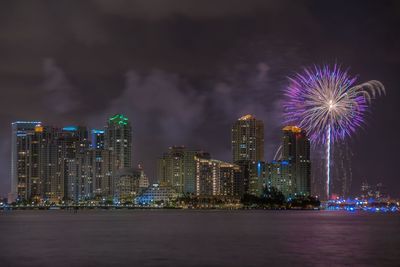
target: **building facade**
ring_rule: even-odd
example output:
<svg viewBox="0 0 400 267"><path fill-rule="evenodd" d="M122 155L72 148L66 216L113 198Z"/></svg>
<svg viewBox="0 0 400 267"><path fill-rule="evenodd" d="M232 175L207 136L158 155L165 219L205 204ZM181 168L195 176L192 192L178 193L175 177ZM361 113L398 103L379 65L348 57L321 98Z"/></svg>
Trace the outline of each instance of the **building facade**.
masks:
<svg viewBox="0 0 400 267"><path fill-rule="evenodd" d="M239 195L250 194L259 196L262 192L262 188L265 178L265 171L258 171L265 167L264 160L264 123L260 120L256 119L255 116L249 114L239 118L233 125L231 131L232 162L239 166L242 174L242 179L236 187Z"/></svg>
<svg viewBox="0 0 400 267"><path fill-rule="evenodd" d="M196 196L205 197L240 197L241 192L239 187L242 180L242 173L239 165L208 158L200 157L196 157Z"/></svg>
<svg viewBox="0 0 400 267"><path fill-rule="evenodd" d="M283 193L286 197L305 196L311 195L311 172L310 149L310 142L304 130L296 126L287 126L282 129L282 147L280 159L274 161L269 164L269 185L274 187Z"/></svg>
<svg viewBox="0 0 400 267"><path fill-rule="evenodd" d="M179 194L192 194L196 192L196 157L209 158L209 154L198 150L190 150L183 146L174 146L169 148L168 152L164 153L162 157L158 159L157 166L157 176L158 180L162 186L169 186Z"/></svg>
<svg viewBox="0 0 400 267"><path fill-rule="evenodd" d="M32 172L30 167L32 162L30 150L31 136L34 134L36 126L42 123L38 121L18 121L11 124L12 131L11 136L12 141L11 156L11 190L9 202L13 202L17 200L27 199L30 198L31 184L31 178Z"/></svg>
<svg viewBox="0 0 400 267"><path fill-rule="evenodd" d="M267 186L276 188L279 191L287 198L295 197L294 196L295 191L294 188L295 183L292 171L293 171L293 166L289 161L281 160L273 161L268 164L268 182Z"/></svg>
<svg viewBox="0 0 400 267"><path fill-rule="evenodd" d="M294 126L287 126L283 128L282 149L282 160L289 161L293 168L292 172L294 179L294 194L299 195L307 196L311 194L311 172L310 149L310 142L304 130L298 127Z"/></svg>
<svg viewBox="0 0 400 267"><path fill-rule="evenodd" d="M121 114L117 114L110 118L106 127L105 134L105 148L110 149L113 155L113 170L117 171L119 169L132 167L132 129L128 118Z"/></svg>
<svg viewBox="0 0 400 267"><path fill-rule="evenodd" d="M131 165L131 128L127 118L122 115L116 115L109 120L106 130L92 130L90 136L86 127L76 126L68 126L61 128L49 126L42 126L40 122L28 122L20 121L12 123L11 180L12 187L9 196L9 201L28 201L57 203L72 201L77 202L83 200L101 198L114 198L116 179L120 180L121 176L114 176Z"/></svg>
<svg viewBox="0 0 400 267"><path fill-rule="evenodd" d="M232 127L231 134L232 157L234 162L246 160L258 162L259 161L264 161L264 125L262 121L257 119L252 115L245 115L240 118L236 121Z"/></svg>

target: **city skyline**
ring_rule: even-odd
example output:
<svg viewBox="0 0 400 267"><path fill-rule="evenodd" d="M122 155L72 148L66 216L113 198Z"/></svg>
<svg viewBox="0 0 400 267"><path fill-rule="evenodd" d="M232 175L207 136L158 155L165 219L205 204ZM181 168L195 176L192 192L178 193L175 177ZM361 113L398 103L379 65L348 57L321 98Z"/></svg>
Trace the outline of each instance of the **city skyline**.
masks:
<svg viewBox="0 0 400 267"><path fill-rule="evenodd" d="M86 124L95 129L103 127L103 119L119 112L127 115L138 128L133 133L141 143L133 144L145 168L155 166L155 160L168 146L187 144L212 152L214 157L226 161L231 157L231 145L226 136L230 134L230 123L245 114L252 113L265 121L265 151L267 160L272 158L280 140L282 92L287 85L287 77L307 66L340 63L344 66L351 66L351 73L358 73L360 82L373 78L381 81L389 91L387 97L375 101L372 112L368 115L368 126L358 132L350 143L353 179L351 193L355 195L361 182L367 180L374 184L381 181L387 185L391 195L398 196L399 184L396 173L397 130L398 118L389 114L398 114L399 90L393 90L400 82L396 71L399 65L397 48L399 43L398 15L396 5L390 2L382 5L368 1L360 6L357 2L347 3L345 12L339 4L317 3L313 5L285 2L253 1L245 8L237 3L226 5L222 1L215 6L208 3L196 3L194 7L174 5L166 9L159 3L140 12L130 6L125 9L120 4L108 5L103 2L71 5L68 1L58 5L8 3L1 10L4 22L0 28L2 38L0 70L2 74L0 78L2 114L0 118L0 195L5 196L10 188L11 144L9 124L19 119L34 120L38 118L49 124L72 125ZM284 9L286 16L276 16ZM148 172L149 177L155 177L155 173Z"/></svg>
<svg viewBox="0 0 400 267"><path fill-rule="evenodd" d="M400 0L79 0L13 0L0 2L0 235L3 246L0 252L1 266L67 266L186 266L398 266L400 262L400 181L397 167L399 163L400 101Z"/></svg>
<svg viewBox="0 0 400 267"><path fill-rule="evenodd" d="M230 138L231 142L231 159L226 162L218 160L210 159L210 154L202 149L193 149L190 145L182 146L176 146L172 145L169 147L170 153L188 153L192 157L201 159L205 162L229 165L232 167L236 166L244 173L251 176L251 172L247 173L253 168L260 168L255 166L251 167L251 162L257 165L257 162L268 163L269 167L262 167L270 169L264 178L270 181L274 181L274 186L287 197L296 191L300 194L319 196L324 200L324 187L320 185L322 181L320 177L311 177L310 167L306 165L310 165L310 143L308 137L305 136L305 131L294 125L289 125L282 128L283 134L282 143L277 145L277 150L273 158L264 159L264 125L263 120L259 120L252 114L246 114L238 118L232 125L232 129ZM125 169L120 175L126 175L132 171L125 171L133 166L132 153L132 133L131 124L128 118L122 114L114 114L107 121L103 129L89 129L85 126L70 125L61 127L45 125L40 121L18 121L12 123L12 140L16 137L21 136L20 132L27 130L33 133L41 133L47 129L51 131L61 130L68 133L77 131L79 136L83 136L86 143L84 146L88 148L94 149L94 157L101 158L105 157L110 160L111 167L110 171L115 173L119 169ZM190 190L186 190L188 185L184 182L186 178L182 176L180 181L176 180L178 187L183 187L180 190L173 186L174 182L163 182L166 178L161 177L159 173L159 161L156 165L144 170L157 175L151 178L150 183L159 183L170 186L178 195L184 193L195 193L198 189L195 184L189 184ZM230 192L239 191L255 195L260 194L265 186L265 181L252 181L260 186L264 183L264 187L250 189L251 185L250 177L243 177L241 183L245 183L244 188L240 189L236 188ZM299 135L305 137L308 143L307 145L300 144L300 149L305 152L300 152L300 160L296 150ZM354 196L345 191L335 191L331 195L347 197ZM288 175L293 177L293 185L280 184L280 180L285 180ZM275 177L273 168L282 169L282 178ZM116 156L111 156L108 151L102 151L106 147L111 150L116 150ZM14 189L16 182L12 173L11 184ZM111 174L107 183L114 184L114 179ZM124 145L124 153L121 149L119 145L120 140ZM37 175L31 179L40 181L40 175ZM295 178L298 175L302 175L309 178ZM10 170L14 173L15 166L12 165ZM92 180L98 174L94 171ZM78 199L78 197L69 196L70 199ZM141 166L141 162L139 158L137 166ZM99 186L97 190L102 190L104 186ZM125 127L129 127L129 133L126 132ZM187 161L186 158L183 163L186 167ZM245 148L245 153L242 146L248 146L249 148ZM344 181L338 181L341 187L345 186L340 183ZM318 154L321 152L317 150L313 154ZM48 142L48 140L43 139L43 143ZM195 183L195 177L192 177L193 183ZM102 172L101 177L107 176ZM96 190L91 189L94 195ZM109 196L115 193L110 191ZM306 163L301 163L303 158ZM120 127L123 131L117 131ZM195 176L194 170L191 176ZM110 184L107 189L111 190ZM191 150L187 151L186 146ZM8 197L13 196L8 193ZM114 138L123 138L122 140ZM260 176L256 179L262 179ZM362 183L368 182L363 180ZM245 129L244 133L241 129ZM164 153L164 157L168 154ZM262 148L260 151L260 144Z"/></svg>
<svg viewBox="0 0 400 267"><path fill-rule="evenodd" d="M11 188L8 198L9 203L25 203L26 201L36 203L65 203L95 200L117 203L134 202L137 197L142 197L145 188L150 190L148 178L143 167L132 168L132 126L129 118L122 114L115 114L108 119L104 129L89 129L85 126L68 125L60 128L37 121L18 121L12 123ZM280 164L264 160L264 123L250 113L237 119L233 124L230 138L232 146L232 159L226 162L212 158L210 153L200 150L188 149L184 146L171 146L157 161L157 176L151 180L179 196L194 195L198 197L222 197L230 201L238 201L247 195L262 197L264 193L273 190L278 190L288 199L298 196L315 196L319 190L311 187L310 156L310 144L305 132L296 126L287 126L282 129L282 153L279 159Z"/></svg>

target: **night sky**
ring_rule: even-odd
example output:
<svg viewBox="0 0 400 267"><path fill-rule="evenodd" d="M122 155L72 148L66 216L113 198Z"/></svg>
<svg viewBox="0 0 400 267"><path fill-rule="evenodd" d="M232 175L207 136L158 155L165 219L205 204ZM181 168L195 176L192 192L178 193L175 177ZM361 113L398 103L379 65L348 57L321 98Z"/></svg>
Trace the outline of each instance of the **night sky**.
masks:
<svg viewBox="0 0 400 267"><path fill-rule="evenodd" d="M376 79L385 84L387 95L374 101L366 123L351 140L353 183L352 192L357 193L361 181L366 179L372 183L383 181L392 196L399 196L400 179L398 174L400 143L399 139L400 89L400 1L248 1L236 0L216 1L161 0L143 1L3 1L0 5L0 126L0 195L6 195L10 190L10 122L18 120L40 120L44 123L61 126L78 124L98 128L104 126L108 117L118 112L126 114L132 123L134 140L133 156L135 163L142 163L149 178L155 179L156 158L171 145L184 145L209 151L213 158L230 161L230 126L242 114L251 113L265 122L265 139L266 159L271 160L280 140L282 91L287 84L287 78L308 65L338 63L358 77L360 82Z"/></svg>

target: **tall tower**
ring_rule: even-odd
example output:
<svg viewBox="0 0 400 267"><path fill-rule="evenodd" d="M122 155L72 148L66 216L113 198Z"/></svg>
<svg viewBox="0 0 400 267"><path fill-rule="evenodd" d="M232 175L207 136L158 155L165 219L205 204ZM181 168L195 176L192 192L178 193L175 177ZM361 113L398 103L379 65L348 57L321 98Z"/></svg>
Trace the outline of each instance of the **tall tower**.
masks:
<svg viewBox="0 0 400 267"><path fill-rule="evenodd" d="M257 185L261 184L262 177L258 174L257 169L259 164L264 165L264 125L262 121L257 119L252 115L248 114L239 118L232 127L231 139L233 163L239 165L242 173L242 179L237 188L241 195L246 194L258 194Z"/></svg>
<svg viewBox="0 0 400 267"><path fill-rule="evenodd" d="M258 162L259 161L264 161L264 125L262 121L257 119L252 115L245 115L237 120L232 127L232 137L231 141L232 145L232 155L234 163L239 161L246 160Z"/></svg>
<svg viewBox="0 0 400 267"><path fill-rule="evenodd" d="M11 160L11 186L10 203L17 199L23 199L27 200L29 198L30 184L31 182L30 177L32 173L30 168L31 164L30 151L30 136L34 134L35 127L42 122L34 121L18 121L12 123L12 137Z"/></svg>
<svg viewBox="0 0 400 267"><path fill-rule="evenodd" d="M50 201L55 202L58 200L62 200L64 196L64 173L60 170L63 170L64 164L62 154L59 146L58 139L58 134L60 133L60 129L49 126L37 126L35 130L35 134L39 136L38 138L40 147L39 148L40 174L40 178L42 185L42 198Z"/></svg>
<svg viewBox="0 0 400 267"><path fill-rule="evenodd" d="M106 127L105 148L112 150L113 158L113 170L118 170L124 168L132 168L132 129L130 124L128 118L121 114L116 114L110 118Z"/></svg>
<svg viewBox="0 0 400 267"><path fill-rule="evenodd" d="M311 173L310 150L310 142L304 130L298 127L294 126L287 126L283 128L282 149L282 160L288 161L292 166L292 175L294 178L294 188L297 195L311 195Z"/></svg>
<svg viewBox="0 0 400 267"><path fill-rule="evenodd" d="M64 189L63 194L66 199L76 201L84 195L91 181L86 181L89 176L88 169L88 157L87 152L89 147L88 132L86 127L71 126L67 126L58 131L57 136L57 144L58 150L57 150L59 161L62 164L58 167L60 174L60 179L64 184Z"/></svg>
<svg viewBox="0 0 400 267"><path fill-rule="evenodd" d="M112 196L113 192L112 193L113 188L112 177L113 161L112 150L105 148L105 143L106 135L104 130L94 129L91 132L91 140L92 164L93 190L94 195L97 197L106 197L108 198Z"/></svg>

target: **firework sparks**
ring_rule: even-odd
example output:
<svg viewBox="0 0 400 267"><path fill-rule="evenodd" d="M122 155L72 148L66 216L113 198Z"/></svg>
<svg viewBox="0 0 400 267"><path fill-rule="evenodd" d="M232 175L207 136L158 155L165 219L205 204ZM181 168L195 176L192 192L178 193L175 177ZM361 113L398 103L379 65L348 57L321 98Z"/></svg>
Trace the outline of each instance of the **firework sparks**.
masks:
<svg viewBox="0 0 400 267"><path fill-rule="evenodd" d="M305 69L303 73L298 74L293 78L289 78L290 83L285 92L286 100L284 104L285 117L287 123L294 123L305 130L308 134L313 144L322 144L326 145L327 172L326 183L327 195L329 199L330 168L330 155L331 145L340 139L344 139L352 135L362 124L364 120L364 115L371 100L377 96L385 93L385 87L378 81L374 80L356 85L356 78L349 75L346 71L342 71L336 64L332 69L328 66Z"/></svg>

